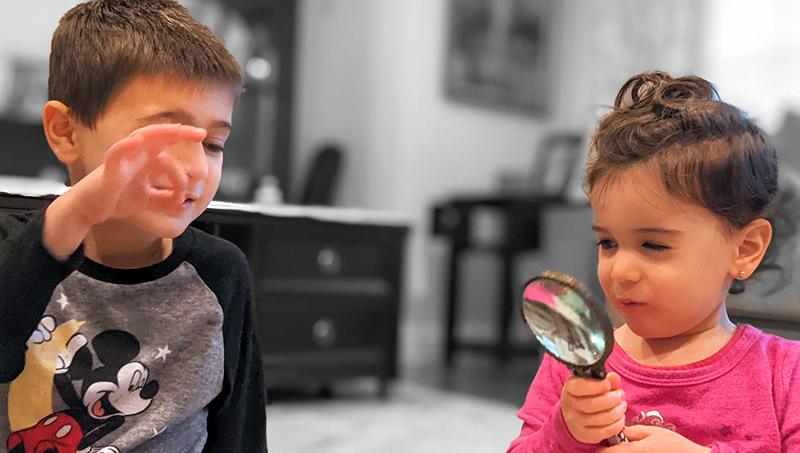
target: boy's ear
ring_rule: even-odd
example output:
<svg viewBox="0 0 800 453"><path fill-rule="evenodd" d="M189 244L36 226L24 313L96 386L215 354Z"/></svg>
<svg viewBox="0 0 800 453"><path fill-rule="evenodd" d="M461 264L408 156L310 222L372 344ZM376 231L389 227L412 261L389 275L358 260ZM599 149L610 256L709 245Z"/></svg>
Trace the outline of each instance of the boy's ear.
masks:
<svg viewBox="0 0 800 453"><path fill-rule="evenodd" d="M769 221L765 219L756 219L740 230L736 235L736 242L737 248L730 272L736 279L744 279L752 275L761 262L771 241L772 235L772 227Z"/></svg>
<svg viewBox="0 0 800 453"><path fill-rule="evenodd" d="M75 131L74 122L69 113L69 107L58 101L49 101L45 106L43 112L43 124L46 137L51 148L58 159L65 164L70 164L79 158L75 145L74 136Z"/></svg>

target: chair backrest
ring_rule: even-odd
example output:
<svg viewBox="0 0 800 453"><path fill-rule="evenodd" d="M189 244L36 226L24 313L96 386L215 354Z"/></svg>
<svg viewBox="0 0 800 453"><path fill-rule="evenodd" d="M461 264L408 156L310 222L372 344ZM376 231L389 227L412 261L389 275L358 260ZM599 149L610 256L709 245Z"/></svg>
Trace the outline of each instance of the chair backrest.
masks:
<svg viewBox="0 0 800 453"><path fill-rule="evenodd" d="M307 175L304 187L302 193L300 203L304 205L333 205L335 192L338 181L343 159L343 151L336 145L325 145L317 151Z"/></svg>
<svg viewBox="0 0 800 453"><path fill-rule="evenodd" d="M45 136L42 124L26 123L0 118L0 137L3 143L2 149L0 149L0 174L7 175L36 177L46 166L63 167L51 151Z"/></svg>

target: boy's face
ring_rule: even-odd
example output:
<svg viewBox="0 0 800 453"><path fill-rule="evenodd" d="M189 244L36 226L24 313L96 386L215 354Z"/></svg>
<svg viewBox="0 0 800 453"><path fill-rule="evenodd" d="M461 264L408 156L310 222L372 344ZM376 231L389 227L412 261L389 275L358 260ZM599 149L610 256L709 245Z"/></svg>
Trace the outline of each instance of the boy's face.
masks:
<svg viewBox="0 0 800 453"><path fill-rule="evenodd" d="M235 100L230 89L224 86L207 86L162 76L139 76L119 89L98 121L94 130L81 125L76 126L74 140L80 159L69 168L74 183L104 163L105 152L116 142L137 129L147 125L161 123L179 123L207 129L207 138L201 143L181 142L164 149L181 163L188 179L184 203L173 211L157 210L148 210L134 216L131 221L143 231L155 237L166 238L178 236L204 211L214 196L219 186L223 157L222 149L230 133L231 118ZM165 179L163 188L170 187L169 181Z"/></svg>
<svg viewBox="0 0 800 453"><path fill-rule="evenodd" d="M726 231L723 223L706 208L680 201L668 194L658 179L647 169L635 168L621 171L620 177L604 183L592 201L599 251L598 277L608 302L620 312L633 332L644 338L665 338L701 331L717 324L717 310L724 301L733 277L730 273L737 247L733 235Z"/></svg>

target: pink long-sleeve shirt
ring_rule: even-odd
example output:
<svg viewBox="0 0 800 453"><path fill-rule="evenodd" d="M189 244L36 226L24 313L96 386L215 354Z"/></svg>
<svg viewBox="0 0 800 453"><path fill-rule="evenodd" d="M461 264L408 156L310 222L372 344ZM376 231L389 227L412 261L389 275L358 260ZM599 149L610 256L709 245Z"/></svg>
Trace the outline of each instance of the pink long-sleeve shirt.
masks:
<svg viewBox="0 0 800 453"><path fill-rule="evenodd" d="M763 333L752 326L739 325L733 338L722 350L702 361L682 366L670 367L650 367L636 362L617 345L607 361L606 369L619 373L628 404L626 425L644 424L661 426L673 430L697 444L713 448L712 453L785 452L800 452L800 343ZM563 365L546 354L518 416L523 422L520 436L511 443L507 453L582 452L596 452L601 446L578 442L569 432L559 407L560 394L564 384L573 374Z"/></svg>

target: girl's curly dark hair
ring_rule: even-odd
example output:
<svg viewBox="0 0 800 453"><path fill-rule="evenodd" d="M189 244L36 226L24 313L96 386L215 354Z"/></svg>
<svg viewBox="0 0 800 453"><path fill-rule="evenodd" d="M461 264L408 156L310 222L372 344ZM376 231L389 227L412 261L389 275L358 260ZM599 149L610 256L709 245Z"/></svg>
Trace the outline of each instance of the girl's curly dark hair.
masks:
<svg viewBox="0 0 800 453"><path fill-rule="evenodd" d="M674 77L662 71L641 73L631 78L620 89L612 109L601 118L590 141L585 187L590 197L603 190L606 178L635 165L646 165L657 171L667 192L676 198L707 208L733 228L739 229L758 218L768 218L770 205L778 192L777 151L767 143L765 135L743 111L720 100L717 90L710 82L697 76ZM779 245L774 243L770 246L759 270L775 268L774 256ZM730 293L744 292L743 282L735 280Z"/></svg>

